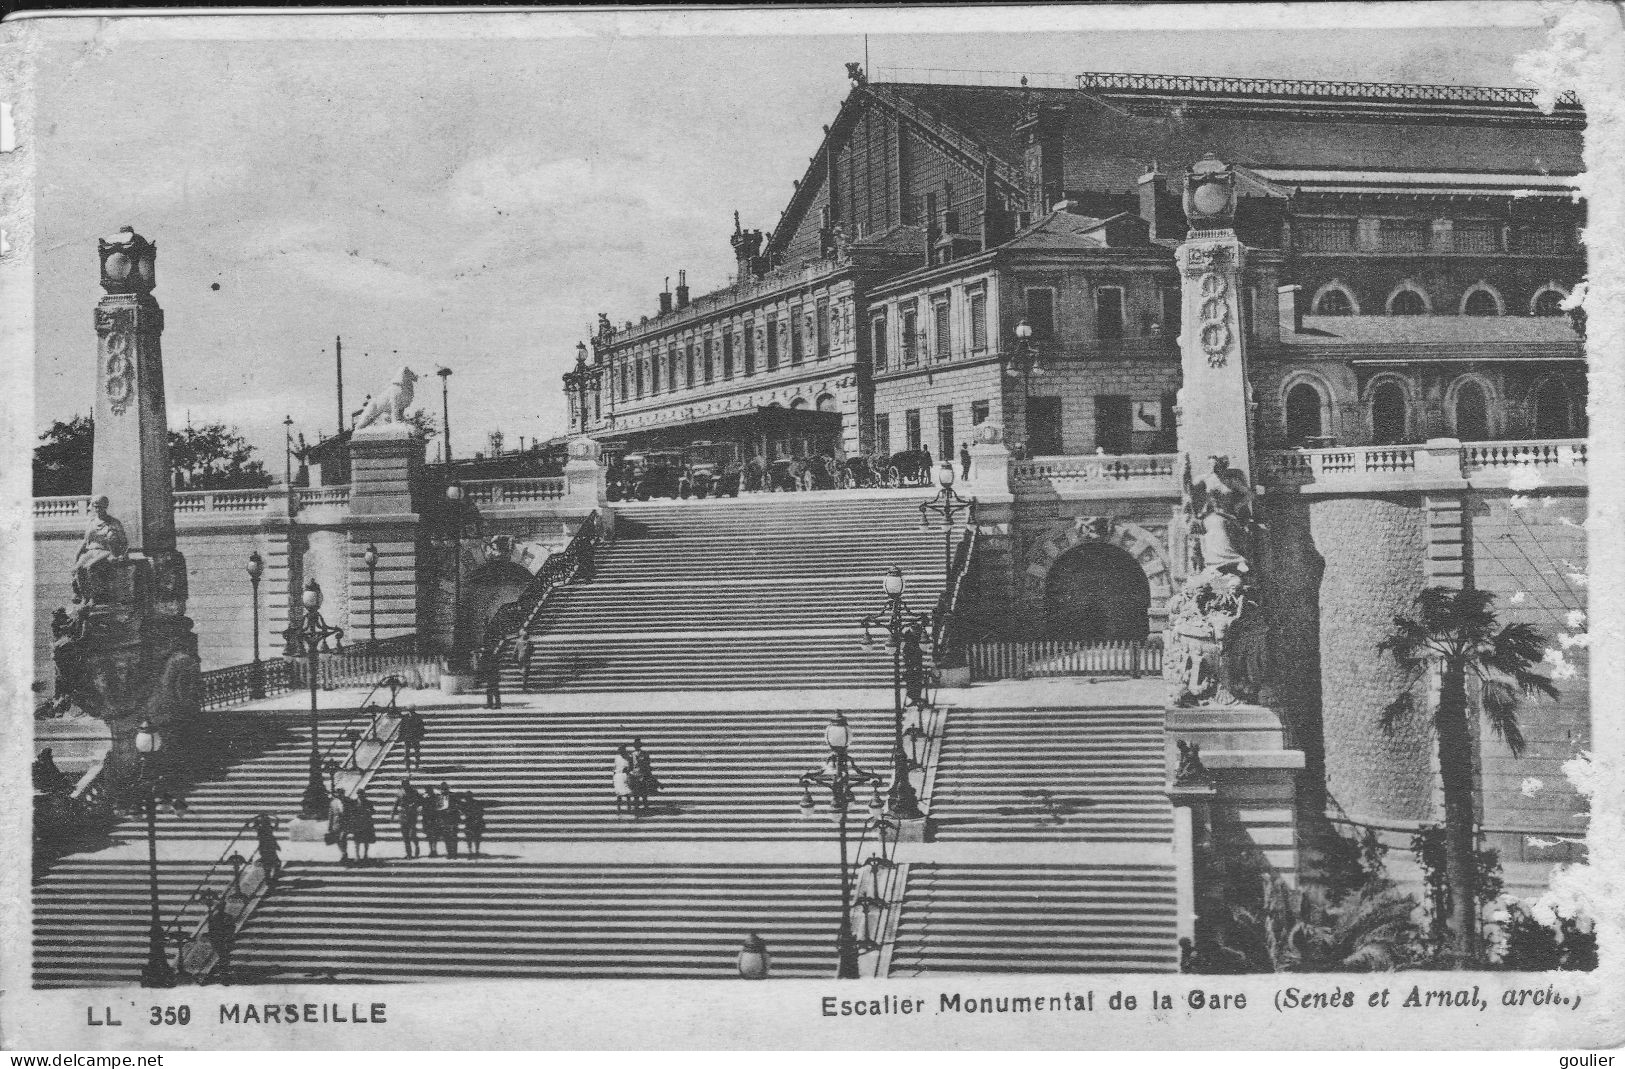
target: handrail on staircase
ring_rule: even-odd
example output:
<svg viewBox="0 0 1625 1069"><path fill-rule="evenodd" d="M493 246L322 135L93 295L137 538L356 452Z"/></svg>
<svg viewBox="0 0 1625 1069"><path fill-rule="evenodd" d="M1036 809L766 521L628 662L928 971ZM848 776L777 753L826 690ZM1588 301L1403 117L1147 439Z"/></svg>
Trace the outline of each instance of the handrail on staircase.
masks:
<svg viewBox="0 0 1625 1069"><path fill-rule="evenodd" d="M360 754L363 746L370 743L385 745L393 739L392 727L397 728L399 715L398 693L408 685L402 676L392 674L379 679L368 692L360 705L341 730L331 741L323 754L323 769L333 774L360 770ZM389 688L388 705L372 704L380 686ZM333 756L342 744L349 742L349 750L341 762ZM363 731L354 726L365 716L367 720L367 727ZM368 716L368 709L375 710Z"/></svg>
<svg viewBox="0 0 1625 1069"><path fill-rule="evenodd" d="M266 870L260 855L257 831L258 816L244 821L164 931L165 946L176 945L176 974L202 983L219 962L221 945L230 943L253 905L266 889L271 873ZM223 891L214 888L215 877L226 864L231 867L230 881ZM252 839L253 846L245 855L239 845L246 835ZM229 931L217 933L212 929L216 923L230 923ZM187 919L199 905L204 912L194 920ZM245 885L245 873L251 873L252 882Z"/></svg>
<svg viewBox="0 0 1625 1069"><path fill-rule="evenodd" d="M547 558L517 599L500 607L493 616L485 631L483 646L487 651L523 631L528 631L554 588L591 576L598 548L613 538L613 533L596 510L589 514L565 548Z"/></svg>
<svg viewBox="0 0 1625 1069"><path fill-rule="evenodd" d="M978 534L973 503L972 509L967 518L967 527L954 554L952 570L948 575L933 618L932 642L938 665L949 664L963 642L957 628L960 596L965 579L972 565Z"/></svg>

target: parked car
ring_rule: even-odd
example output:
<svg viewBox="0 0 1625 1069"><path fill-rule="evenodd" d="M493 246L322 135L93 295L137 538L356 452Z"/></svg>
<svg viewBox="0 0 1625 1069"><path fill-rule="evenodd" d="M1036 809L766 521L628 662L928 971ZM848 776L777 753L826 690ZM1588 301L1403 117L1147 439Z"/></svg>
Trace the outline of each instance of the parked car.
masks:
<svg viewBox="0 0 1625 1069"><path fill-rule="evenodd" d="M685 471L682 454L675 451L646 451L627 454L624 459L625 475L624 479L625 499L646 501L654 497L684 497L683 489L686 484Z"/></svg>
<svg viewBox="0 0 1625 1069"><path fill-rule="evenodd" d="M687 466L687 481L692 494L700 499L709 496L738 496L740 486L741 462L741 450L736 442L696 442L684 450Z"/></svg>

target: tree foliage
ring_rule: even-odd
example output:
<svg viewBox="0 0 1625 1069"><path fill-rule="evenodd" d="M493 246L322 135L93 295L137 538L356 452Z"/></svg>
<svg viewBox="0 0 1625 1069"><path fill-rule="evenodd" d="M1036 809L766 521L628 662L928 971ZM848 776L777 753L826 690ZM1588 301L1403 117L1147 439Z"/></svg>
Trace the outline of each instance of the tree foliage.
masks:
<svg viewBox="0 0 1625 1069"><path fill-rule="evenodd" d="M210 490L263 488L273 481L252 446L233 428L219 422L169 431L169 445L175 482L178 489ZM91 417L77 415L66 421L56 421L41 437L33 459L33 493L37 496L67 496L91 493L94 429Z"/></svg>

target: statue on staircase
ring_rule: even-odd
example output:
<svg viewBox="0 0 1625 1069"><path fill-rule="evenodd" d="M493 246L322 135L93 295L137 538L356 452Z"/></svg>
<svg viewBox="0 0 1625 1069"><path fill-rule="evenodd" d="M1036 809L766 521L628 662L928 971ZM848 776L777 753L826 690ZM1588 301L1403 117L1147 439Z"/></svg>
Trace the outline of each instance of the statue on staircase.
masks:
<svg viewBox="0 0 1625 1069"><path fill-rule="evenodd" d="M109 513L110 501L106 495L98 495L91 503L93 518L87 529L75 560L72 587L76 599L83 604L92 604L105 597L97 589L93 574L106 562L124 560L129 554L129 542L124 525Z"/></svg>
<svg viewBox="0 0 1625 1069"><path fill-rule="evenodd" d="M1178 706L1221 705L1255 701L1265 676L1264 654L1266 633L1254 586L1251 549L1259 527L1254 517L1253 493L1244 473L1230 466L1227 456L1213 456L1211 473L1193 482L1188 455L1183 462L1182 520L1186 582L1170 601L1164 648L1164 676L1170 687L1170 701Z"/></svg>

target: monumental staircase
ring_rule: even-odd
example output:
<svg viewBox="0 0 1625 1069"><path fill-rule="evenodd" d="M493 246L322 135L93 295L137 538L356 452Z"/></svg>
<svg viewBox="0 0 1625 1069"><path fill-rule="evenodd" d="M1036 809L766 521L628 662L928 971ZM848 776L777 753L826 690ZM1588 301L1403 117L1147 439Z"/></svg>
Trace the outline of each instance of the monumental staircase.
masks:
<svg viewBox="0 0 1625 1069"><path fill-rule="evenodd" d="M826 802L806 816L795 777L823 760L822 728L838 708L843 689L890 686L889 651L862 647L857 619L882 607L881 572L900 565L915 609L934 609L944 578L942 529L920 531L917 501L774 496L770 501L638 504L619 509L617 539L601 548L590 577L555 588L528 622L539 653L532 689L502 710L420 705L428 730L417 780L473 791L489 801L485 857L404 860L388 806L406 770L397 744L369 777L380 833L369 864L344 867L321 846L294 857L239 931L226 977L233 982L401 981L488 977L727 977L742 940L759 933L773 951L773 976L832 976L837 905L835 824ZM885 947L864 959L883 976L965 972L1171 971L1177 967L1172 815L1164 788L1160 710L1081 702L1071 709L948 708L917 779L936 832L932 843L899 844L886 893ZM141 968L146 934L144 828L133 818L113 830L124 847L118 860L65 859L35 882L37 986L129 984ZM187 812L159 815L159 854L202 856L258 813L293 814L308 772L308 713L220 712L213 766L180 786ZM631 818L613 810L612 753L636 737L651 754L663 786L649 813ZM858 765L887 771L892 713L847 707ZM201 871L201 862L174 860L161 865L165 911L172 910ZM571 691L691 691L676 712ZM830 703L757 700L740 709L728 691L829 690ZM321 748L340 746L353 714L325 711L316 718Z"/></svg>
<svg viewBox="0 0 1625 1069"><path fill-rule="evenodd" d="M922 528L918 499L824 494L765 494L736 499L617 504L615 539L599 548L591 578L556 588L525 625L534 650L528 681L511 655L505 675L507 687L547 692L816 689L890 686L890 662L861 646L858 621L885 603L879 579L890 566L905 573L907 601L918 611L932 611L945 583L944 528Z"/></svg>

